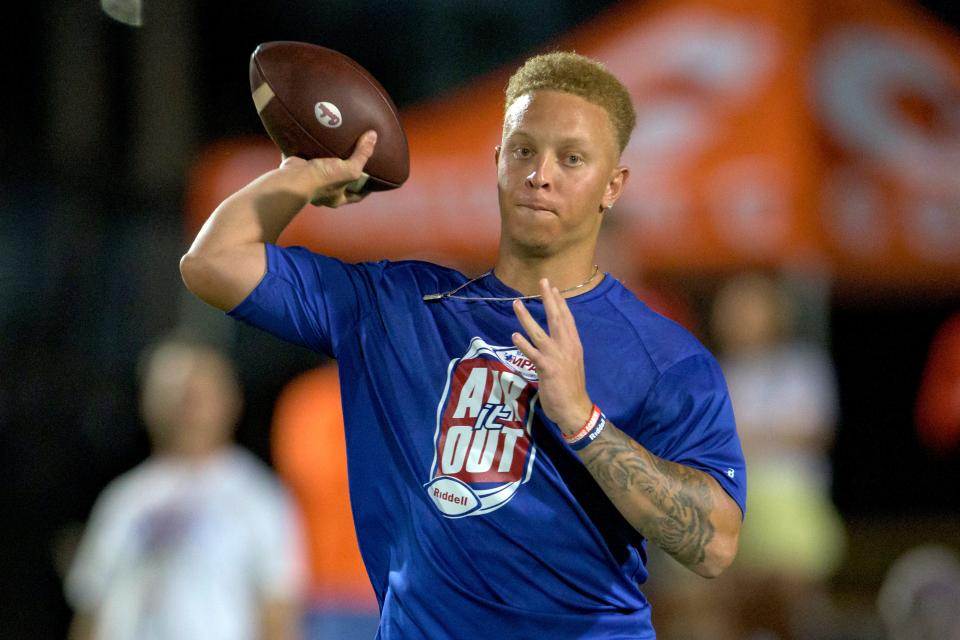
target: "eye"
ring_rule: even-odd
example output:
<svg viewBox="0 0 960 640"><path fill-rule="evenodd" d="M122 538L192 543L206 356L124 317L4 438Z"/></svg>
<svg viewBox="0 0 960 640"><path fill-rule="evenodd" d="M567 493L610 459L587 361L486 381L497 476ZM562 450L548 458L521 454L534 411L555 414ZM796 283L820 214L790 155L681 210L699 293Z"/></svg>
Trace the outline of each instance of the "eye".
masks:
<svg viewBox="0 0 960 640"><path fill-rule="evenodd" d="M574 153L569 153L564 156L564 163L568 166L573 167L581 165L583 162L583 158L580 154Z"/></svg>
<svg viewBox="0 0 960 640"><path fill-rule="evenodd" d="M514 149L513 153L516 158L520 159L524 159L532 157L533 153L532 149L528 147L524 146L519 146Z"/></svg>

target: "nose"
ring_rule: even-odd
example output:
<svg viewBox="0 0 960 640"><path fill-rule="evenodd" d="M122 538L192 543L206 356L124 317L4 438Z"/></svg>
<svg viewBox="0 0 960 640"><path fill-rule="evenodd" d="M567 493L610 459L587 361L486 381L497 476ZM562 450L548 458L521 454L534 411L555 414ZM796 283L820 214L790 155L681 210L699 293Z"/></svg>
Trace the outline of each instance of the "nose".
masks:
<svg viewBox="0 0 960 640"><path fill-rule="evenodd" d="M549 167L549 162L547 158L543 158L533 169L529 175L525 179L527 186L537 189L545 188L550 186L552 181L552 176Z"/></svg>

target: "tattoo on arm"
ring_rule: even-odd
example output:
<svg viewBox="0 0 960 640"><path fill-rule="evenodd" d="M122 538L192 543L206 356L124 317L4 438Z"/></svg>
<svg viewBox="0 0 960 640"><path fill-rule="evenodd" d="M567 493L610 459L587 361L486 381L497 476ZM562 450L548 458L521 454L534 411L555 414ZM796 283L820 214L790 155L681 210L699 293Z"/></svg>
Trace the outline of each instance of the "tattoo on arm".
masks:
<svg viewBox="0 0 960 640"><path fill-rule="evenodd" d="M714 503L710 486L704 474L694 469L659 458L645 449L609 422L603 435L582 451L582 460L603 490L628 521L643 534L683 564L689 566L700 564L705 560L705 549L714 536L715 530L709 519Z"/></svg>

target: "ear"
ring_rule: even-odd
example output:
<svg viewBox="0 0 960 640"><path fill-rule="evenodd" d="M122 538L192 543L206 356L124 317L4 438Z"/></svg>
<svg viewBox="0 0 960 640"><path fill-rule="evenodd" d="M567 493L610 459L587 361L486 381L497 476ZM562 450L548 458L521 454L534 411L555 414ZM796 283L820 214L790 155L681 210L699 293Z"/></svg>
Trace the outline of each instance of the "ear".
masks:
<svg viewBox="0 0 960 640"><path fill-rule="evenodd" d="M501 150L501 145L496 145L495 148L495 164L499 165L498 164L499 162L499 158Z"/></svg>
<svg viewBox="0 0 960 640"><path fill-rule="evenodd" d="M613 171L606 187L602 204L603 208L609 208L619 199L622 194L626 182L629 175L629 168L625 166L618 166Z"/></svg>

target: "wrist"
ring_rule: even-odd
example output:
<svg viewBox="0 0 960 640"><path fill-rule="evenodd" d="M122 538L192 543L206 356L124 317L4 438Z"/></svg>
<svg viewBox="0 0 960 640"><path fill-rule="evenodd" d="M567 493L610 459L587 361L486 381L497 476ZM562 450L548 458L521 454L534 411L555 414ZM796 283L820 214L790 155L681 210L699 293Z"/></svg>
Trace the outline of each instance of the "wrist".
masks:
<svg viewBox="0 0 960 640"><path fill-rule="evenodd" d="M588 397L584 402L578 404L578 407L565 417L556 421L557 425L564 437L571 436L577 433L591 417L595 407Z"/></svg>
<svg viewBox="0 0 960 640"><path fill-rule="evenodd" d="M580 451L594 441L603 431L607 424L607 418L597 406L593 405L591 413L589 418L577 432L569 435L565 433L562 434L565 441L574 451Z"/></svg>

